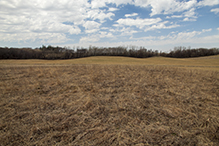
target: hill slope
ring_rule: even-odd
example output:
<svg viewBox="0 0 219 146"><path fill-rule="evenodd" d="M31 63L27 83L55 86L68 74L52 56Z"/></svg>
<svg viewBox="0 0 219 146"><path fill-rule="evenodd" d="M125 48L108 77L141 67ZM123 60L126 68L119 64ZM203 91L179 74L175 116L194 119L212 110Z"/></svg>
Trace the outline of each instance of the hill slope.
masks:
<svg viewBox="0 0 219 146"><path fill-rule="evenodd" d="M142 59L138 58L122 57L101 56L93 57L82 58L78 59L60 60L34 60L36 59L30 60L0 60L0 66L23 65L65 65L86 64L101 64L108 65L112 64L121 65L154 65L165 66L184 67L188 67L198 69L212 70L216 70L219 71L219 55L214 55L216 56L204 57L192 58L180 59L176 58L158 57L154 57Z"/></svg>

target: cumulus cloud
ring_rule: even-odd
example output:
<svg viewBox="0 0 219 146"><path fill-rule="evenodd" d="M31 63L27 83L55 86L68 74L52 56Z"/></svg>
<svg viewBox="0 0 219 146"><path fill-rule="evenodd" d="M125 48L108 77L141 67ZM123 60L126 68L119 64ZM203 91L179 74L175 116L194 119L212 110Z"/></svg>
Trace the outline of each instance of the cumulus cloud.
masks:
<svg viewBox="0 0 219 146"><path fill-rule="evenodd" d="M210 28L208 29L202 29L202 32L209 32L213 30Z"/></svg>
<svg viewBox="0 0 219 146"><path fill-rule="evenodd" d="M110 32L101 31L99 34L99 37L102 38L109 38L114 37L112 33Z"/></svg>
<svg viewBox="0 0 219 146"><path fill-rule="evenodd" d="M138 13L134 13L130 14L125 14L125 17L133 17L138 15Z"/></svg>
<svg viewBox="0 0 219 146"><path fill-rule="evenodd" d="M80 39L80 43L81 43L96 42L100 40L102 38L110 38L114 37L112 33L110 32L101 31L98 33L90 35L87 37L83 37Z"/></svg>
<svg viewBox="0 0 219 146"><path fill-rule="evenodd" d="M122 4L131 4L134 2L131 0L92 0L91 3L91 7L93 8L97 8L106 7L106 4L111 4L109 3L116 4L116 6L118 6Z"/></svg>
<svg viewBox="0 0 219 146"><path fill-rule="evenodd" d="M105 3L107 2L104 0L94 0L92 1L91 2L91 7L93 8L97 8L104 7L107 5Z"/></svg>
<svg viewBox="0 0 219 146"><path fill-rule="evenodd" d="M40 40L40 43L63 43L69 40L66 36L65 34L61 33L21 33L23 34L17 33L10 33L6 34L4 33L0 33L0 37L2 41L9 42L24 42L29 41L33 42L38 39Z"/></svg>
<svg viewBox="0 0 219 146"><path fill-rule="evenodd" d="M210 28L208 29L202 29L202 31L198 31L184 32L180 32L176 35L176 39L180 39L178 40L183 39L185 39L183 40L193 38L198 36L199 35L203 33L212 31L212 29Z"/></svg>
<svg viewBox="0 0 219 146"><path fill-rule="evenodd" d="M182 20L184 21L195 21L197 20L193 18L189 18L187 17Z"/></svg>
<svg viewBox="0 0 219 146"><path fill-rule="evenodd" d="M100 40L100 38L95 36L96 37L92 36L87 36L89 37L82 37L79 42L80 43L92 42L96 42Z"/></svg>
<svg viewBox="0 0 219 146"><path fill-rule="evenodd" d="M93 33L98 31L100 24L93 20L99 21L102 23L107 19L112 20L112 16L116 15L111 12L104 12L103 10L95 9L91 9L92 5L86 0L64 0L66 1L54 0L47 1L39 0L1 0L0 3L0 20L1 22L0 33L10 33L21 37L17 41L22 40L28 40L29 38L33 38L35 41L37 37L42 41L44 34L50 34L52 40L56 36L62 40L66 40L65 34L77 35L81 33L80 25L84 26L86 30L84 31L87 33ZM5 39L6 35L1 35L4 36L0 38L0 41L7 40L11 38L9 37ZM23 35L23 33L30 33L33 37L24 37L28 35ZM11 40L16 41L16 37L12 35ZM88 18L94 21L87 21ZM111 9L112 11L117 9ZM62 42L61 40L56 42Z"/></svg>
<svg viewBox="0 0 219 146"><path fill-rule="evenodd" d="M106 3L112 3L117 5L115 6L118 6L124 4L133 4L133 0L103 0L108 2Z"/></svg>
<svg viewBox="0 0 219 146"><path fill-rule="evenodd" d="M203 32L197 31L193 31L191 32L182 32L178 33L177 38L178 39L188 39L193 38L193 37L201 34Z"/></svg>
<svg viewBox="0 0 219 146"><path fill-rule="evenodd" d="M116 38L116 35L120 37L128 36L129 38L134 39L132 35L141 32L141 33L155 30L177 28L175 27L180 27L180 22L185 21L197 21L198 15L198 8L208 6L214 6L219 4L219 0L142 0L90 0L92 1L84 0L51 0L47 1L43 0L0 0L0 41L10 42L14 41L18 42L33 41L38 40L36 41L51 43L60 43L68 41L70 36L78 37L79 33L81 37L80 42L97 42L101 40L101 38ZM198 31L175 33L171 35L158 37L155 39L177 38L192 38L206 32L212 31L212 29L203 29L202 31ZM133 13L128 11L124 14L116 12L123 8L127 4L141 7L149 11L150 18L145 18L149 16L143 16L139 13ZM173 22L169 21L163 21L160 17L156 17L158 14L167 15L166 19L174 19ZM219 12L219 8L212 7L211 12L218 14ZM125 18L117 18L121 16L125 16ZM108 19L110 23L105 23ZM146 36L145 39L150 40ZM138 18L134 17L138 15Z"/></svg>
<svg viewBox="0 0 219 146"><path fill-rule="evenodd" d="M138 38L131 38L134 40L152 40L150 41L155 40L168 40L168 39L174 42L174 41L179 42L185 40L183 41L188 40L190 40L196 38L198 38L199 35L206 32L212 31L211 27L210 29L203 29L200 31L195 31L179 32L172 32L167 35L157 36L140 37Z"/></svg>
<svg viewBox="0 0 219 146"><path fill-rule="evenodd" d="M123 27L122 29L118 29L113 32L120 32L120 36L127 36L130 35L128 36L135 34L133 33L138 33L138 31L130 27Z"/></svg>
<svg viewBox="0 0 219 146"><path fill-rule="evenodd" d="M112 28L108 30L111 32L115 34L114 37L129 36L135 34L133 33L137 33L140 31L138 31L134 28L133 27L129 27L123 26L124 27L119 27L112 29Z"/></svg>
<svg viewBox="0 0 219 146"><path fill-rule="evenodd" d="M112 20L112 17L116 15L115 14L111 12L107 13L103 12L105 11L100 10L96 9L98 10L91 10L93 9L89 10L87 13L89 19L90 18L94 20L100 20L101 23L103 23L105 19L109 19Z"/></svg>
<svg viewBox="0 0 219 146"><path fill-rule="evenodd" d="M100 25L102 25L97 22L93 21L86 21L83 26L86 28L84 29L92 29L99 28Z"/></svg>
<svg viewBox="0 0 219 146"><path fill-rule="evenodd" d="M201 6L211 6L218 5L219 4L219 0L203 0L199 2L198 5Z"/></svg>
<svg viewBox="0 0 219 146"><path fill-rule="evenodd" d="M98 31L100 26L101 26L101 24L97 22L93 21L87 21L82 25L85 27L86 31L86 33L93 33Z"/></svg>
<svg viewBox="0 0 219 146"><path fill-rule="evenodd" d="M182 18L184 16L182 15L172 15L171 18Z"/></svg>
<svg viewBox="0 0 219 146"><path fill-rule="evenodd" d="M166 16L166 19L177 18L181 18L185 16L181 15L173 15L171 16Z"/></svg>
<svg viewBox="0 0 219 146"><path fill-rule="evenodd" d="M79 34L81 31L78 25L82 24L85 18L87 18L86 13L86 9L89 5L86 0L77 0L73 1L69 0L62 1L52 0L48 1L38 0L18 0L20 1L14 0L1 0L0 3L1 11L0 9L1 21L1 26L0 33L10 33L21 37L16 40L26 40L29 38L37 38L43 40L46 34L51 37L52 41L55 38L60 38L60 40L66 40L64 33L75 34ZM25 37L29 35L23 35L23 33L28 33L32 36L28 37ZM2 40L10 39L3 36ZM12 34L11 40L15 40L13 36Z"/></svg>
<svg viewBox="0 0 219 146"><path fill-rule="evenodd" d="M123 25L128 26L135 26L141 29L145 27L146 26L154 24L159 22L163 20L160 18L143 19L138 18L136 19L134 19L130 18L126 18L124 19L120 19L116 21L119 25L116 26L123 26ZM113 25L115 26L117 25Z"/></svg>
<svg viewBox="0 0 219 146"><path fill-rule="evenodd" d="M142 7L151 7L151 11L152 11L150 15L153 16L159 14L171 14L175 12L181 12L190 9L196 5L197 3L197 1L195 0L184 1L172 0L135 0L135 5Z"/></svg>
<svg viewBox="0 0 219 146"><path fill-rule="evenodd" d="M120 9L111 7L107 10L110 11L111 11L111 12L119 10Z"/></svg>
<svg viewBox="0 0 219 146"><path fill-rule="evenodd" d="M214 12L215 14L219 13L219 8L214 8L216 9L211 9L211 12Z"/></svg>
<svg viewBox="0 0 219 146"><path fill-rule="evenodd" d="M136 19L129 18L125 18L127 19L121 19L117 20L117 23L119 24L115 24L113 25L118 27L129 26L134 26L140 29L142 29L146 32L147 31L159 29L168 29L178 27L181 25L175 24L167 25L165 25L169 23L169 21L160 22L163 20L160 18L143 19L138 18Z"/></svg>
<svg viewBox="0 0 219 146"><path fill-rule="evenodd" d="M185 21L196 21L197 17L196 15L195 8L191 8L191 9L183 13L183 16L186 17L182 20Z"/></svg>
<svg viewBox="0 0 219 146"><path fill-rule="evenodd" d="M159 29L167 29L179 27L181 25L175 24L166 26L167 23L169 23L169 21L166 21L158 23L146 28L144 31L146 32L147 31Z"/></svg>
<svg viewBox="0 0 219 146"><path fill-rule="evenodd" d="M184 16L184 20L182 21L196 21L197 16L195 15L197 15L195 11L197 9L194 8L192 8L184 12L180 15L178 15L166 16L166 19L175 18L183 18Z"/></svg>
<svg viewBox="0 0 219 146"><path fill-rule="evenodd" d="M187 17L191 17L196 18L195 13L196 15L195 10L195 8L193 8L183 13L184 16Z"/></svg>

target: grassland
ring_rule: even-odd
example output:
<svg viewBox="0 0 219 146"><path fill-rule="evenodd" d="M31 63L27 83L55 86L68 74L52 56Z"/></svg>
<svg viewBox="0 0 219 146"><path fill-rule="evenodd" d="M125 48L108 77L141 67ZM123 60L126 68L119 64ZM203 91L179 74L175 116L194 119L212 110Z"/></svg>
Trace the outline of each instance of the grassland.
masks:
<svg viewBox="0 0 219 146"><path fill-rule="evenodd" d="M188 59L156 58L142 59L111 57L107 58L101 57L95 57L72 60L49 61L39 60L0 60L0 145L98 145L136 145L140 146L151 145L219 145L219 83L218 56L210 57Z"/></svg>
<svg viewBox="0 0 219 146"><path fill-rule="evenodd" d="M169 66L176 67L189 68L198 69L211 70L215 70L219 71L219 55L215 55L215 56L206 57L190 58L182 59L174 58L158 57L154 57L142 59L126 57L105 57L101 56L95 57L90 57L77 59L61 60L39 60L35 59L27 60L0 60L0 66L25 66L35 65L33 66L39 65L37 66L46 65L48 66L53 65L76 65L80 64L80 65L84 64L88 65L89 64L93 64L110 65L114 64L115 65L150 65Z"/></svg>

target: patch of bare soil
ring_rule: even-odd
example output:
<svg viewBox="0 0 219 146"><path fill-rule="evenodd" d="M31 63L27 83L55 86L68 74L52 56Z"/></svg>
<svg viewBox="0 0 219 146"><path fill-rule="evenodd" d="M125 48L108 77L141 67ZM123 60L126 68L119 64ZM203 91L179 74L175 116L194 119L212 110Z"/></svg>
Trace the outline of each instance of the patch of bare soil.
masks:
<svg viewBox="0 0 219 146"><path fill-rule="evenodd" d="M219 145L219 72L183 69L157 66L95 65L79 65L81 66L55 67L0 67L0 144L3 145L76 145L136 145L140 146L149 145Z"/></svg>

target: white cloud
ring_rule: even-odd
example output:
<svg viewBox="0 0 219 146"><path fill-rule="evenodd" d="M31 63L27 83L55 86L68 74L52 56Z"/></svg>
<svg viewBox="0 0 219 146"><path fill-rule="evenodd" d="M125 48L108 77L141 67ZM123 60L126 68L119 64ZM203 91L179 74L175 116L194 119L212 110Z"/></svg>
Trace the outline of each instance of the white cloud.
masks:
<svg viewBox="0 0 219 146"><path fill-rule="evenodd" d="M130 14L125 14L125 17L133 17L138 15L138 13L134 13Z"/></svg>
<svg viewBox="0 0 219 146"><path fill-rule="evenodd" d="M122 4L131 4L134 2L131 0L92 0L91 3L91 7L93 8L97 8L106 7L106 4L110 4L111 3L116 4L116 6L118 6Z"/></svg>
<svg viewBox="0 0 219 146"><path fill-rule="evenodd" d="M130 39L135 40L153 40L157 38L154 36L148 36L146 37L140 37L136 38L130 37Z"/></svg>
<svg viewBox="0 0 219 146"><path fill-rule="evenodd" d="M211 6L218 5L219 4L219 0L203 0L199 2L198 5L201 6Z"/></svg>
<svg viewBox="0 0 219 146"><path fill-rule="evenodd" d="M176 39L181 40L181 39L185 40L190 39L196 37L201 34L203 33L212 31L212 29L210 28L208 29L202 29L202 31L198 31L186 32L180 32L176 35Z"/></svg>
<svg viewBox="0 0 219 146"><path fill-rule="evenodd" d="M195 8L193 8L189 9L188 11L186 11L180 15L178 15L166 16L166 19L175 18L181 18L185 17L183 21L196 21L197 16L196 15Z"/></svg>
<svg viewBox="0 0 219 146"><path fill-rule="evenodd" d="M85 30L85 33L89 34L90 33L94 33L100 30L98 29L91 29L89 30Z"/></svg>
<svg viewBox="0 0 219 146"><path fill-rule="evenodd" d="M46 20L39 20L39 22L33 22L36 24L29 27L29 26L26 26L30 28L29 29L30 32L45 32L58 33L62 33L79 34L81 32L80 28L77 26L75 26L63 24L59 22L50 21Z"/></svg>
<svg viewBox="0 0 219 146"><path fill-rule="evenodd" d="M159 48L159 50L166 51L168 51L174 47L179 45L186 46L188 45L194 47L206 47L204 46L211 48L209 47L214 47L219 45L218 39L219 41L219 35L212 35L201 37L199 35L204 32L200 31L193 31L191 32L185 32L171 33L165 36L157 36L159 37L152 36L136 38L129 38L134 41L120 42L118 42L117 45L135 45L139 46L139 44L148 48L152 47L153 48Z"/></svg>
<svg viewBox="0 0 219 146"><path fill-rule="evenodd" d="M169 29L179 27L180 25L175 24L167 26L165 25L170 22L168 21L163 21L165 22L161 22L148 27L144 30L146 32L147 31L159 29Z"/></svg>
<svg viewBox="0 0 219 146"><path fill-rule="evenodd" d="M118 31L122 32L121 35L122 36L132 35L133 33L137 33L139 32L129 27L125 28L127 27L123 27L122 29L116 31L118 32Z"/></svg>
<svg viewBox="0 0 219 146"><path fill-rule="evenodd" d="M148 0L135 0L134 4L137 6L144 7L148 7L150 5L150 1Z"/></svg>
<svg viewBox="0 0 219 146"><path fill-rule="evenodd" d="M144 37L136 38L131 38L134 40L146 40L155 41L159 42L161 40L165 40L179 43L184 42L190 42L190 40L198 39L201 37L198 37L200 34L211 31L213 29L203 29L202 31L198 31L184 32L172 32L165 36L165 35L155 37L155 36Z"/></svg>
<svg viewBox="0 0 219 146"><path fill-rule="evenodd" d="M187 17L182 20L184 21L195 21L197 20L193 18L189 18Z"/></svg>
<svg viewBox="0 0 219 146"><path fill-rule="evenodd" d="M181 40L180 39L182 40L183 38L184 40L187 39L193 38L193 37L201 34L203 32L197 31L194 31L190 32L182 32L178 33L177 38L177 39Z"/></svg>
<svg viewBox="0 0 219 146"><path fill-rule="evenodd" d="M0 33L0 35L1 41L12 42L24 42L29 41L33 42L37 39L40 40L41 43L63 43L69 40L66 36L65 34L57 33L10 33L6 34L4 33Z"/></svg>
<svg viewBox="0 0 219 146"><path fill-rule="evenodd" d="M174 0L135 0L135 4L136 6L145 7L151 7L151 9L152 13L149 15L153 16L159 14L171 14L175 12L181 12L190 9L196 5L197 4L197 0L182 1Z"/></svg>
<svg viewBox="0 0 219 146"><path fill-rule="evenodd" d="M86 43L93 42L97 42L102 38L110 38L114 37L112 33L111 32L107 32L101 31L99 33L90 35L87 37L83 37L80 39L80 43Z"/></svg>
<svg viewBox="0 0 219 146"><path fill-rule="evenodd" d="M84 25L82 25L86 28L84 29L92 29L99 28L101 24L97 23L99 22L91 21L86 21Z"/></svg>
<svg viewBox="0 0 219 146"><path fill-rule="evenodd" d="M183 21L196 21L197 17L196 15L195 8L193 8L189 10L183 13L183 14L185 18L184 17Z"/></svg>
<svg viewBox="0 0 219 146"><path fill-rule="evenodd" d="M79 27L77 26L73 27L75 26L69 26L72 27L68 29L70 30L68 30L70 34L79 34L81 31Z"/></svg>
<svg viewBox="0 0 219 146"><path fill-rule="evenodd" d="M35 41L51 43L62 43L69 40L69 36L80 34L84 35L79 42L95 42L99 41L103 38L108 38L112 39L121 37L125 38L126 35L127 37L134 40L133 35L139 35L135 33L152 30L167 29L178 27L181 21L196 21L199 9L196 8L207 6L214 6L219 4L219 0L202 0L198 2L195 0L93 0L90 2L87 0L51 0L47 1L43 0L0 0L0 41L9 42L16 42ZM180 38L184 42L190 42L189 38L198 40L198 36L203 33L212 31L212 29L203 29L202 31L182 32L178 33L178 32L165 36L161 33L162 36L154 38L144 37L140 40L146 40L149 44L151 40L155 44L156 39L165 44L165 43L161 41L169 39L170 42L175 39L175 42L180 42ZM128 18L121 19L114 15L117 14L121 14L115 12L122 8L125 4L130 4L134 6L139 6L144 8L149 11L151 17L160 14L168 15L165 19L177 18L172 22L168 21L162 21L162 19L158 17L148 18L140 18L140 14L130 12L124 16ZM107 20L112 20L115 18L119 20L114 20L114 25L103 23ZM211 12L218 14L219 12L219 8L212 7ZM81 32L81 25L85 28L85 34ZM180 21L175 24L175 20ZM136 39L133 43L137 43ZM138 18L133 17L138 15ZM213 37L217 39L217 36Z"/></svg>
<svg viewBox="0 0 219 146"><path fill-rule="evenodd" d="M202 32L208 32L212 31L211 27L210 29L202 29Z"/></svg>
<svg viewBox="0 0 219 146"><path fill-rule="evenodd" d="M218 46L219 45L218 41L219 39L219 35L212 35L200 37L197 36L201 33L199 32L187 32L189 33L183 35L186 35L182 38L183 37L179 36L174 40L171 39L167 41L167 43L174 42L172 43L177 45L181 44L185 44L186 43L194 46L195 45L199 45L199 47L204 47L204 45L206 45L210 48L211 47L216 47L212 44L218 44L215 46Z"/></svg>
<svg viewBox="0 0 219 146"><path fill-rule="evenodd" d="M173 15L171 16L166 16L166 19L177 18L182 18L184 16L182 15Z"/></svg>
<svg viewBox="0 0 219 146"><path fill-rule="evenodd" d="M92 10L91 8L91 10L87 12L88 18L93 18L91 19L95 20L99 19L101 23L103 23L105 19L109 19L112 20L111 16L112 17L116 15L115 14L111 12L107 13L105 13L101 10L96 9Z"/></svg>
<svg viewBox="0 0 219 146"><path fill-rule="evenodd" d="M216 9L211 9L211 12L214 12L215 14L219 13L219 8L214 8Z"/></svg>
<svg viewBox="0 0 219 146"><path fill-rule="evenodd" d="M124 26L134 26L140 29L142 29L146 32L151 30L164 29L169 29L178 27L181 25L176 24L172 24L174 23L168 21L160 22L163 21L159 18L143 19L138 19L140 18L135 19L129 18L125 18L127 19L120 19L116 22L119 24L113 24L115 25L113 26L120 27L119 30L111 29L110 30L110 31L115 32L122 32L122 34L131 35L138 32L137 30L134 30L129 27L127 28ZM170 23L170 25L166 25L169 23ZM121 28L122 26L122 30Z"/></svg>
<svg viewBox="0 0 219 146"><path fill-rule="evenodd" d="M82 30L77 26L83 24L83 20L87 18L86 10L89 6L86 0L73 0L75 1L68 0L62 1L52 0L48 1L36 0L0 0L0 9L1 7L0 14L1 18L0 19L1 23L0 32L9 33L12 35L11 41L15 36L20 35L20 38L17 40L29 40L29 37L32 38L44 39L45 33L49 36L54 36L50 39L55 40L52 38L60 38L60 40L66 40L64 33L75 34L79 34ZM26 35L21 35L24 33L30 33L32 36ZM11 38L5 38L0 38L0 40L7 39Z"/></svg>
<svg viewBox="0 0 219 146"><path fill-rule="evenodd" d="M115 14L110 12L111 13L105 13L107 14L103 13L99 13L97 17L96 18L102 21L107 18L111 20L113 19L110 17L115 16Z"/></svg>
<svg viewBox="0 0 219 146"><path fill-rule="evenodd" d="M102 38L109 38L114 37L112 33L110 32L106 32L102 31L99 33L99 37Z"/></svg>
<svg viewBox="0 0 219 146"><path fill-rule="evenodd" d="M87 36L89 37L83 37L81 38L79 43L93 42L96 42L100 40L98 37L91 36L93 37Z"/></svg>
<svg viewBox="0 0 219 146"><path fill-rule="evenodd" d="M101 27L101 29L106 30L110 29L107 27Z"/></svg>
<svg viewBox="0 0 219 146"><path fill-rule="evenodd" d="M171 18L182 18L184 16L180 15L172 15Z"/></svg>
<svg viewBox="0 0 219 146"><path fill-rule="evenodd" d="M106 3L112 3L117 5L115 6L118 6L124 4L133 4L133 0L104 0L108 2Z"/></svg>
<svg viewBox="0 0 219 146"><path fill-rule="evenodd" d="M92 0L91 3L91 7L93 8L97 8L104 7L107 5L105 3L107 2L103 0Z"/></svg>
<svg viewBox="0 0 219 146"><path fill-rule="evenodd" d="M84 26L86 30L84 31L87 33L93 33L98 31L101 24L97 22L93 21L87 21L82 25Z"/></svg>
<svg viewBox="0 0 219 146"><path fill-rule="evenodd" d="M112 28L108 30L111 32L115 34L117 34L117 36L129 36L135 33L136 33L140 32L136 30L132 27L128 27L122 26L124 27L119 26L121 27L118 26L117 28L113 29Z"/></svg>
<svg viewBox="0 0 219 146"><path fill-rule="evenodd" d="M92 45L95 46L101 47L124 46L134 45L139 46L144 46L148 49L157 49L163 51L169 51L175 47L176 46L192 46L192 48L206 47L209 48L214 47L219 45L218 41L219 39L219 35L212 35L201 37L191 37L188 39L184 37L183 38L181 37L177 38L177 33L176 36L166 35L168 36L157 37L151 36L139 38L134 38L130 37L130 39L126 41L110 42L92 42ZM89 47L90 44L91 46L90 42L84 42L80 44L76 44L77 47L78 46ZM188 32L186 33L190 33L192 32ZM74 47L75 45L75 44L73 45Z"/></svg>
<svg viewBox="0 0 219 146"><path fill-rule="evenodd" d="M119 10L118 8L114 8L112 7L108 9L108 11L112 11L111 12Z"/></svg>
<svg viewBox="0 0 219 146"><path fill-rule="evenodd" d="M195 8L194 8L190 9L190 10L183 13L183 14L185 17L189 17L198 18L194 15L196 15L195 10Z"/></svg>
<svg viewBox="0 0 219 146"><path fill-rule="evenodd" d="M131 26L135 26L141 29L145 27L146 26L158 23L159 22L163 19L159 18L155 18L147 19L141 19L139 18L135 19L129 18L125 18L127 19L120 19L116 21L118 24L119 25L113 25L116 26L124 26L122 25Z"/></svg>

